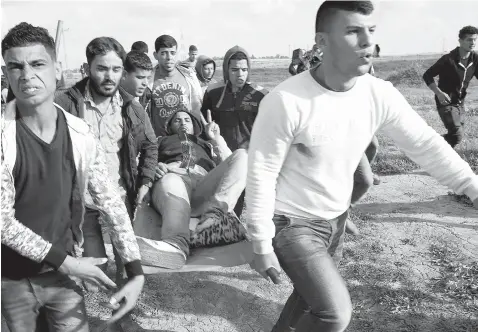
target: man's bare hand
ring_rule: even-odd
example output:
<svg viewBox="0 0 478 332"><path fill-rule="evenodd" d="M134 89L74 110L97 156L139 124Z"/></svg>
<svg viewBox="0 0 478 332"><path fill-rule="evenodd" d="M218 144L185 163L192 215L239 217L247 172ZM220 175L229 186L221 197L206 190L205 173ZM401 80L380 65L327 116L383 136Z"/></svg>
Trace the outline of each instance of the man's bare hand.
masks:
<svg viewBox="0 0 478 332"><path fill-rule="evenodd" d="M218 124L212 120L211 110L207 110L207 118L206 120L202 114L201 115L201 121L205 128L205 132L209 140L216 140L219 138L220 134L220 129Z"/></svg>
<svg viewBox="0 0 478 332"><path fill-rule="evenodd" d="M436 95L441 105L447 105L451 103L451 99L450 99L449 95L441 91Z"/></svg>
<svg viewBox="0 0 478 332"><path fill-rule="evenodd" d="M114 311L113 315L108 322L110 324L114 323L120 319L134 308L141 293L144 285L144 275L139 275L141 276L136 276L131 279L116 293L111 297L109 303Z"/></svg>
<svg viewBox="0 0 478 332"><path fill-rule="evenodd" d="M169 171L166 164L159 162L156 168L156 172L155 176L157 180L161 179L164 175L168 173Z"/></svg>
<svg viewBox="0 0 478 332"><path fill-rule="evenodd" d="M277 257L274 252L270 252L272 253L262 255L260 254L254 254L253 260L250 264L251 268L258 272L263 277L268 280L269 278L276 284L281 283L280 274L281 269Z"/></svg>
<svg viewBox="0 0 478 332"><path fill-rule="evenodd" d="M116 288L116 284L110 279L106 275L97 265L101 265L107 263L107 258L101 258L85 257L75 258L71 256L67 256L61 266L59 267L58 271L69 276L76 277L82 280L93 284L106 290Z"/></svg>

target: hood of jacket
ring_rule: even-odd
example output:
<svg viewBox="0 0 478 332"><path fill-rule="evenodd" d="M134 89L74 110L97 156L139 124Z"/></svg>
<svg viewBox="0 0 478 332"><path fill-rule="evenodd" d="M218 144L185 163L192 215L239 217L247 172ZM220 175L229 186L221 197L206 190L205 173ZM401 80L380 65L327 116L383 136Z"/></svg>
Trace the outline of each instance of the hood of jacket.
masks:
<svg viewBox="0 0 478 332"><path fill-rule="evenodd" d="M249 78L251 66L251 61L250 56L247 51L243 48L239 46L236 45L227 51L224 58L223 63L223 73L224 83L228 84L227 83L229 80L229 73L228 75L229 64L230 58L235 54L239 52L241 52L245 54L247 58L247 62L249 70L248 77L247 75L246 83L250 82L249 81Z"/></svg>
<svg viewBox="0 0 478 332"><path fill-rule="evenodd" d="M206 80L203 75L203 66L206 61L212 61L214 69L213 75L211 78L214 76L216 69L216 64L214 60L211 60L213 59L209 57L204 55L200 55L197 59L196 65L195 68L198 79L202 82L205 83L209 82L211 80Z"/></svg>
<svg viewBox="0 0 478 332"><path fill-rule="evenodd" d="M168 135L174 135L174 134L171 129L171 123L175 115L179 112L184 112L190 115L193 124L194 134L195 136L199 136L202 134L203 130L203 126L200 120L189 111L180 109L173 113L171 115L168 119L166 125L166 130Z"/></svg>

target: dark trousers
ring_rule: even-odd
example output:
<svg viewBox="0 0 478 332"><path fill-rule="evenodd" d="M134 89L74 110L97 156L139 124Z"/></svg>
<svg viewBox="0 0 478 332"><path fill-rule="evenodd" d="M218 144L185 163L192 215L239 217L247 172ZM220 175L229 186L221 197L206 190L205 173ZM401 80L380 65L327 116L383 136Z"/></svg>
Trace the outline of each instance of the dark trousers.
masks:
<svg viewBox="0 0 478 332"><path fill-rule="evenodd" d="M460 143L463 138L464 134L464 124L465 112L463 103L458 105L438 105L438 113L448 133L444 135L445 140L453 147Z"/></svg>

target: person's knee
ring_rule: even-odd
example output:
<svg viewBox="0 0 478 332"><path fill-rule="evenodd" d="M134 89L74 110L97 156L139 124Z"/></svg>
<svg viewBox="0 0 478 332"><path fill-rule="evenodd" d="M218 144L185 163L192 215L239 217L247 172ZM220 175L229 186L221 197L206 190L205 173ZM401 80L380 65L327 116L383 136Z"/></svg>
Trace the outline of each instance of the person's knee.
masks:
<svg viewBox="0 0 478 332"><path fill-rule="evenodd" d="M231 162L233 162L242 166L246 166L247 169L248 155L247 150L241 148L234 151L231 156Z"/></svg>
<svg viewBox="0 0 478 332"><path fill-rule="evenodd" d="M162 178L155 182L153 186L151 195L152 201L153 206L160 209L162 205L168 196L172 195L177 196L181 196L185 195L186 190L184 182L179 174L171 173L166 173Z"/></svg>
<svg viewBox="0 0 478 332"><path fill-rule="evenodd" d="M247 150L243 149L238 149L231 155L230 164L235 169L234 173L239 181L243 181L245 187L245 182L247 177L248 157L248 155Z"/></svg>
<svg viewBox="0 0 478 332"><path fill-rule="evenodd" d="M327 310L316 311L312 306L310 314L316 316L321 322L323 324L325 323L330 326L330 330L340 332L345 331L351 320L352 316L352 304L349 297L348 301L343 301L343 303L337 304L331 308Z"/></svg>
<svg viewBox="0 0 478 332"><path fill-rule="evenodd" d="M454 135L456 143L457 144L459 144L463 139L464 135L464 131L463 127L458 127L455 132Z"/></svg>

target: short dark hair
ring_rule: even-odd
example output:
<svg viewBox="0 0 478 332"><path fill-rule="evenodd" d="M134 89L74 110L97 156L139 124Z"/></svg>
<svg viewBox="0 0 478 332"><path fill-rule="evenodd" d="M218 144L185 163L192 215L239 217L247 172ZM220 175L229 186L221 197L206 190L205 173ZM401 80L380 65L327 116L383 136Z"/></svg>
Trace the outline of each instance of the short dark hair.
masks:
<svg viewBox="0 0 478 332"><path fill-rule="evenodd" d="M330 18L339 10L340 10L358 13L365 15L368 15L372 13L374 9L373 3L370 1L331 1L327 0L322 3L318 10L316 15L315 32L325 32L326 28L330 23Z"/></svg>
<svg viewBox="0 0 478 332"><path fill-rule="evenodd" d="M241 52L238 52L234 54L230 57L229 62L232 60L248 60L248 58L245 53Z"/></svg>
<svg viewBox="0 0 478 332"><path fill-rule="evenodd" d="M464 26L459 32L459 39L463 39L464 38L468 35L471 35L478 34L478 28L477 28L473 26Z"/></svg>
<svg viewBox="0 0 478 332"><path fill-rule="evenodd" d="M126 55L126 53L123 47L118 41L113 38L109 37L99 37L94 39L87 45L86 50L86 54L87 62L90 66L91 63L97 55L104 55L111 51L115 52L121 59L124 62Z"/></svg>
<svg viewBox="0 0 478 332"><path fill-rule="evenodd" d="M148 45L145 42L141 41L137 41L133 43L131 47L131 51L136 51L146 53L150 52L149 51Z"/></svg>
<svg viewBox="0 0 478 332"><path fill-rule="evenodd" d="M53 39L45 28L41 27L35 27L23 21L8 31L6 35L3 39L1 44L2 50L2 57L6 51L12 48L17 47L22 47L37 44L42 44L50 54L53 60L56 60L56 56L55 43Z"/></svg>
<svg viewBox="0 0 478 332"><path fill-rule="evenodd" d="M137 51L130 51L126 56L126 58L124 62L124 69L129 73L135 71L136 69L153 70L152 62L151 61L149 57L145 53Z"/></svg>
<svg viewBox="0 0 478 332"><path fill-rule="evenodd" d="M177 42L172 36L168 35L162 35L158 37L155 42L155 51L158 52L160 48L168 48L177 47Z"/></svg>
<svg viewBox="0 0 478 332"><path fill-rule="evenodd" d="M194 45L190 45L189 48L189 52L196 51L198 51L198 48Z"/></svg>

